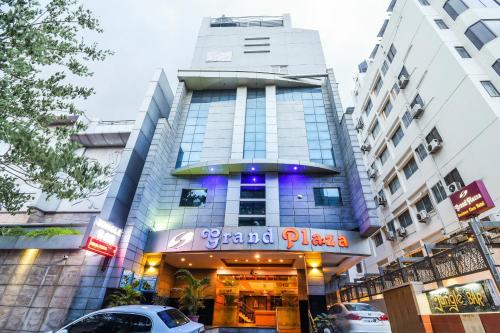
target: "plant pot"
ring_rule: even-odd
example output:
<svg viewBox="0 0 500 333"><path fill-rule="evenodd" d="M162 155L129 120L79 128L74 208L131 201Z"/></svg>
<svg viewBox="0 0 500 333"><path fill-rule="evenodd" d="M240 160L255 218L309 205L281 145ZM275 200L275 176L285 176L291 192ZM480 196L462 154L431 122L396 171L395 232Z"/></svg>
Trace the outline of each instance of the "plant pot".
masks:
<svg viewBox="0 0 500 333"><path fill-rule="evenodd" d="M188 317L191 321L196 322L198 322L199 318L199 315L188 315Z"/></svg>

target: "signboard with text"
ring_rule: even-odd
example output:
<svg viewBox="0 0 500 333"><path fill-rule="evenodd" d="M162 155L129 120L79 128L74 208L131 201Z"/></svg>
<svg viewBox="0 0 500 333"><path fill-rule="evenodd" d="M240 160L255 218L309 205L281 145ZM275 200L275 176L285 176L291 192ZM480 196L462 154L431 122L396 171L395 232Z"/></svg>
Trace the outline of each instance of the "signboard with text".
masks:
<svg viewBox="0 0 500 333"><path fill-rule="evenodd" d="M497 310L498 301L493 286L489 280L485 280L462 285L457 285L433 290L425 293L432 313L435 314L472 313L477 312L489 312Z"/></svg>
<svg viewBox="0 0 500 333"><path fill-rule="evenodd" d="M111 257L115 255L118 243L122 233L122 229L117 227L113 224L98 217L89 223L87 230L83 238L82 248L102 255L107 257Z"/></svg>
<svg viewBox="0 0 500 333"><path fill-rule="evenodd" d="M495 206L482 180L477 180L462 188L458 191L450 195L450 199L453 205L456 214L459 220L462 221L475 217L488 210L495 207Z"/></svg>
<svg viewBox="0 0 500 333"><path fill-rule="evenodd" d="M116 253L117 247L114 245L109 244L102 241L98 239L92 237L88 237L86 243L83 247L83 249L108 257L113 257Z"/></svg>

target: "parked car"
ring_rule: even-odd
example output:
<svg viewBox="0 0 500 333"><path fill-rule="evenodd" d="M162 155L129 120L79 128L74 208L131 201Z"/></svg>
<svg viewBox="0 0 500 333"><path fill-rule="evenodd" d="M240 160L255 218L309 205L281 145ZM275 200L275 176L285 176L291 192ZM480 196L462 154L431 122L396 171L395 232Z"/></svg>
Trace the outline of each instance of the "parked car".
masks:
<svg viewBox="0 0 500 333"><path fill-rule="evenodd" d="M58 330L54 333L156 333L200 333L205 331L204 325L192 321L177 309L170 307L151 305L128 305L103 309L89 314L78 319Z"/></svg>
<svg viewBox="0 0 500 333"><path fill-rule="evenodd" d="M388 316L371 305L364 303L337 303L328 309L328 314L335 319L335 323L342 333L391 333L391 329Z"/></svg>

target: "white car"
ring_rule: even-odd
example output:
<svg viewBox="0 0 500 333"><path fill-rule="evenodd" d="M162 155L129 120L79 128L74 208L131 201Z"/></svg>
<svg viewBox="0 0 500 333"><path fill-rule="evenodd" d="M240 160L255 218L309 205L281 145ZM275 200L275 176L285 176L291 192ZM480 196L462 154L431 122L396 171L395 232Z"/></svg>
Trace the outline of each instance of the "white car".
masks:
<svg viewBox="0 0 500 333"><path fill-rule="evenodd" d="M371 305L364 303L337 303L328 309L328 314L335 319L335 323L342 333L391 333L391 329L388 316Z"/></svg>
<svg viewBox="0 0 500 333"><path fill-rule="evenodd" d="M177 309L170 307L151 305L129 305L104 309L91 313L76 320L57 331L54 333L156 333L200 333L205 331L204 325L192 321Z"/></svg>

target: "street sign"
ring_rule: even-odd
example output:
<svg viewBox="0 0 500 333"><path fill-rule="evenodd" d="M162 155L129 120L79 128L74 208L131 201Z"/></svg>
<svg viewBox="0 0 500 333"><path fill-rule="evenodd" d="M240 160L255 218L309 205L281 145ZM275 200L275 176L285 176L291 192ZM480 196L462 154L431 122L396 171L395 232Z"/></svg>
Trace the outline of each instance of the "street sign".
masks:
<svg viewBox="0 0 500 333"><path fill-rule="evenodd" d="M88 237L86 243L83 247L83 249L102 255L106 257L112 257L116 254L117 246L109 244L93 237Z"/></svg>
<svg viewBox="0 0 500 333"><path fill-rule="evenodd" d="M449 196L452 203L459 221L463 221L468 220L490 209L495 207L495 206L482 180L477 180L462 188L458 191Z"/></svg>

